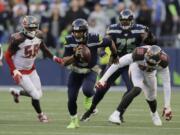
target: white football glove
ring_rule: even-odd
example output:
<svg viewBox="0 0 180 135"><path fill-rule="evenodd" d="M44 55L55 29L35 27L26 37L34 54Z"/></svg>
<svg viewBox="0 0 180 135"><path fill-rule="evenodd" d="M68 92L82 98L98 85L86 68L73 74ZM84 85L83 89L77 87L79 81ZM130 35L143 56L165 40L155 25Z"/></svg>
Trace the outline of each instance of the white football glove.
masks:
<svg viewBox="0 0 180 135"><path fill-rule="evenodd" d="M166 119L164 120L170 121L172 118L172 111L170 107L166 108L164 107L162 116Z"/></svg>

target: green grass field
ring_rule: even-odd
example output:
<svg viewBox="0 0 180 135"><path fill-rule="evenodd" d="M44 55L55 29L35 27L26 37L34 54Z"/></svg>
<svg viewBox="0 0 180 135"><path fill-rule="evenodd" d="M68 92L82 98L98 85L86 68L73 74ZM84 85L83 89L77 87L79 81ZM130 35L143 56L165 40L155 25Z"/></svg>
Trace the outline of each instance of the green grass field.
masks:
<svg viewBox="0 0 180 135"><path fill-rule="evenodd" d="M109 92L105 97L103 101L98 105L99 113L95 116L88 122L84 123L80 123L81 127L77 129L66 129L66 127L69 122L69 117L67 109L67 103L66 92L56 91L44 91L44 95L41 101L43 110L49 116L50 122L45 124L43 124L37 121L35 112L31 106L30 98L22 97L19 104L14 103L11 96L8 92L4 91L0 91L0 135L180 135L180 91L172 91L172 99L173 117L172 121L168 122L162 119L163 121L163 127L155 127L152 123L150 116L149 110L145 101L143 94L136 98L127 111L125 117L126 122L120 125L113 125L107 121L109 116L115 108L122 96L122 92ZM84 112L83 105L83 96L81 92L78 101L78 110L79 116ZM158 107L159 113L161 113L163 104L163 93L159 91L158 96Z"/></svg>

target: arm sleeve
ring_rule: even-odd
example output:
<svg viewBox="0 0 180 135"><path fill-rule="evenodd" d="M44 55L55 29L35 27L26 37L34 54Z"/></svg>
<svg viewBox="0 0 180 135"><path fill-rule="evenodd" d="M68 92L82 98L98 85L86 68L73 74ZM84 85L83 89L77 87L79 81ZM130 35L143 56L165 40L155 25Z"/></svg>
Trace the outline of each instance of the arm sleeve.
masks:
<svg viewBox="0 0 180 135"><path fill-rule="evenodd" d="M131 64L132 62L133 64L132 54L130 54L132 53L128 54L124 56L119 59L119 64L112 64L109 68L105 73L101 79L100 78L100 82L106 82L110 76L120 68L124 67Z"/></svg>
<svg viewBox="0 0 180 135"><path fill-rule="evenodd" d="M165 69L164 67L161 71L160 69L159 72L161 75L163 83L164 97L164 107L166 108L170 107L171 95L171 91L170 76L169 69L167 66Z"/></svg>
<svg viewBox="0 0 180 135"><path fill-rule="evenodd" d="M14 37L11 36L9 42L9 46L5 54L5 59L10 69L11 73L15 70L15 66L13 62L12 57L16 52L18 49L18 44L16 44Z"/></svg>

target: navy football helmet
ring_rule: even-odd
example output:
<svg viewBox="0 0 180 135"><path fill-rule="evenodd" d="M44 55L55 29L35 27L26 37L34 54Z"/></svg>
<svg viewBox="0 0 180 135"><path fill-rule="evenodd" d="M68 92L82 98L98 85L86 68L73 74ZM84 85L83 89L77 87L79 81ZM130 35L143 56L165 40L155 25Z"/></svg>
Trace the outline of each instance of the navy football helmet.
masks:
<svg viewBox="0 0 180 135"><path fill-rule="evenodd" d="M121 11L119 17L120 24L122 28L126 30L130 28L133 24L134 17L132 11L128 9L124 9L126 10Z"/></svg>
<svg viewBox="0 0 180 135"><path fill-rule="evenodd" d="M81 43L86 43L88 38L88 24L86 20L84 19L79 18L79 19L74 20L72 24L72 32L74 37L76 41L76 42Z"/></svg>

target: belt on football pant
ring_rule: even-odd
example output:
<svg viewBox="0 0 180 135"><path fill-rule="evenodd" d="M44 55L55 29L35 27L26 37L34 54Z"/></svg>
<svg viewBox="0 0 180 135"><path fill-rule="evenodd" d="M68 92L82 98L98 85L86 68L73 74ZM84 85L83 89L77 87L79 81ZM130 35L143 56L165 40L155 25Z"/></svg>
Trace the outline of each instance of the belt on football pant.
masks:
<svg viewBox="0 0 180 135"><path fill-rule="evenodd" d="M93 71L98 74L102 71L101 70L99 66L97 65L96 65L90 69L88 68L83 68L72 65L70 65L69 67L68 65L68 69L69 69L74 72L81 74L86 74L92 71Z"/></svg>

